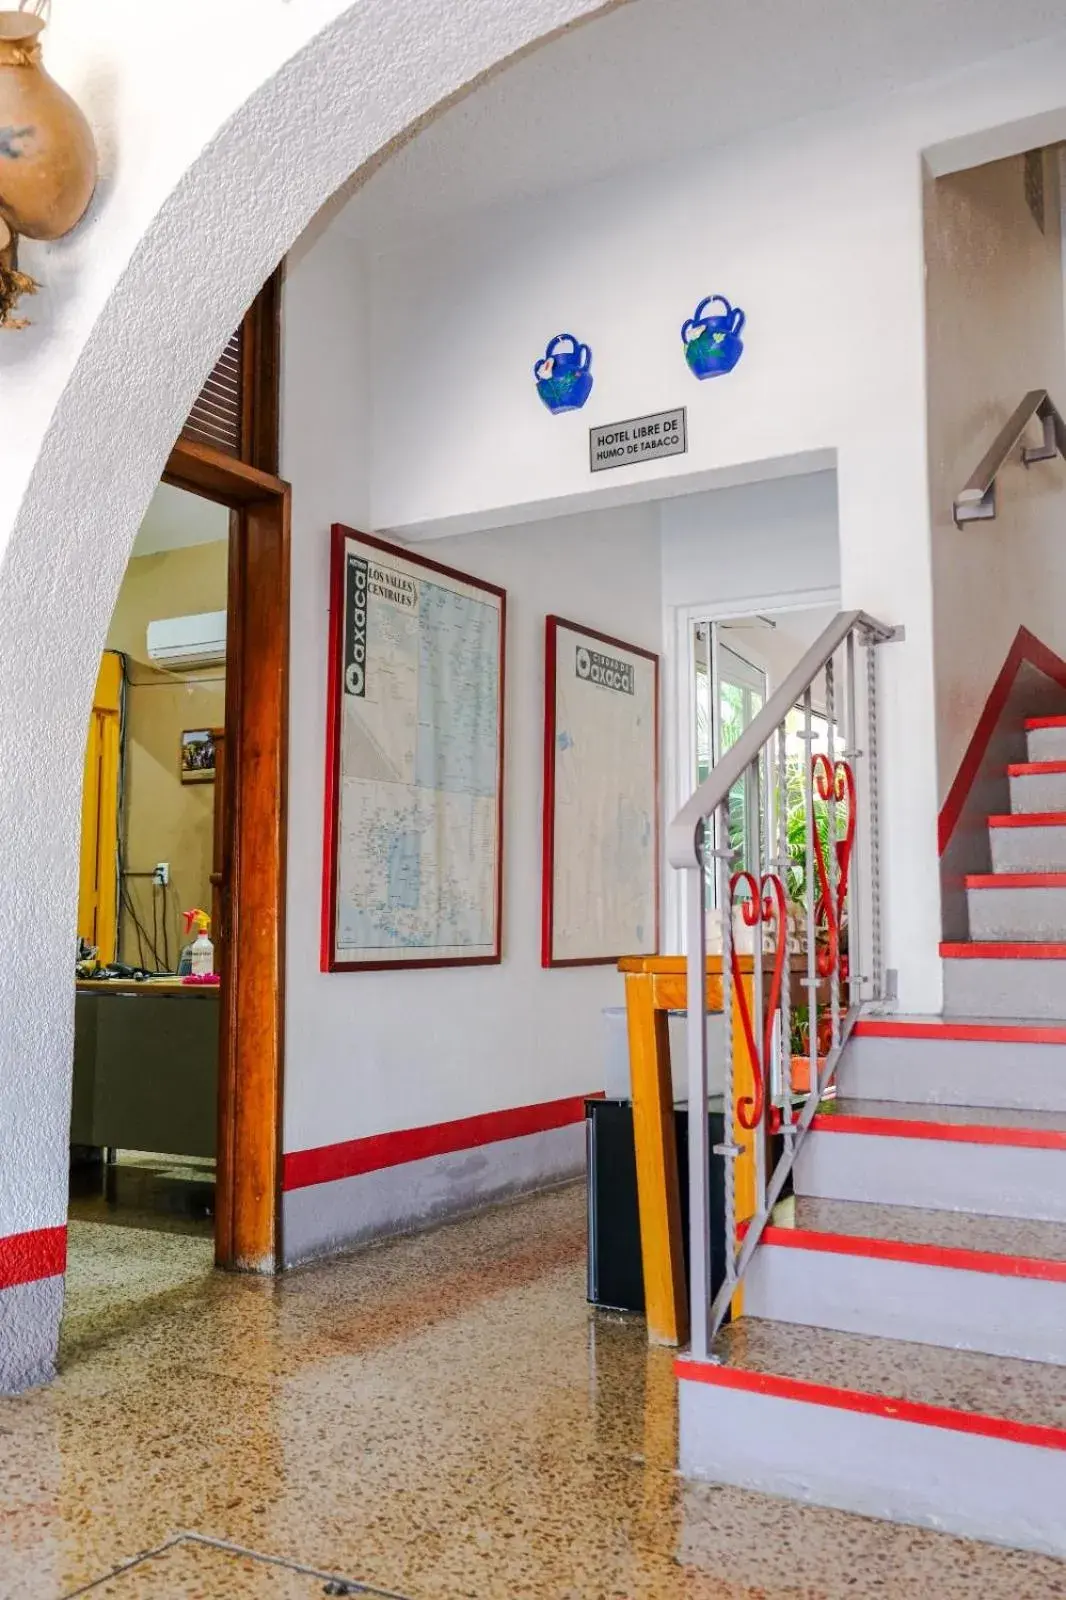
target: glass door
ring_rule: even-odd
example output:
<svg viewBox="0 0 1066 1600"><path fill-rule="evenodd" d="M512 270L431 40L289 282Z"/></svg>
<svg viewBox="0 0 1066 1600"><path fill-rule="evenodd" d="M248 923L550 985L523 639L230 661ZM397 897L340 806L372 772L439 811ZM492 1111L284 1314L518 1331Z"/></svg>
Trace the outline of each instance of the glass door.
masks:
<svg viewBox="0 0 1066 1600"><path fill-rule="evenodd" d="M728 624L696 623L693 638L696 778L699 784L754 719L765 703L767 692L766 672L723 641L722 633L728 631ZM768 861L768 787L764 759L760 771L760 781L755 782L750 771L737 781L729 795L729 845L733 851L733 870L753 869L760 858L759 844L762 840L761 861ZM707 906L717 906L717 877L708 862L707 883Z"/></svg>
<svg viewBox="0 0 1066 1600"><path fill-rule="evenodd" d="M719 759L736 741L763 707L766 697L766 673L725 644L718 642ZM760 766L760 782L754 782L750 772L735 783L729 795L729 844L733 852L734 870L753 869L766 863L766 813L767 785L764 761Z"/></svg>

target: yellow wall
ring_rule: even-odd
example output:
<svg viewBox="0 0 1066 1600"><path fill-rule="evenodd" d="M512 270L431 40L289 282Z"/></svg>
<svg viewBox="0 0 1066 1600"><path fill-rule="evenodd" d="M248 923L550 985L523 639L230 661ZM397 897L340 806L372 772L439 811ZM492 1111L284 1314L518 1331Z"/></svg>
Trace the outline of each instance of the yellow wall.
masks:
<svg viewBox="0 0 1066 1600"><path fill-rule="evenodd" d="M125 865L128 872L151 872L157 862L169 861L172 882L167 894L167 939L172 967L184 940L180 912L195 905L209 909L215 785L180 783L181 731L224 724L224 666L177 678L154 670L147 664L146 629L150 620L225 609L228 545L223 541L132 558L117 602L107 642L109 648L122 651L129 660L126 710ZM147 878L126 879L143 926L152 933L153 899L161 930L163 898ZM132 917L124 910L121 922L121 958L133 964L141 959ZM156 945L163 957L162 931Z"/></svg>

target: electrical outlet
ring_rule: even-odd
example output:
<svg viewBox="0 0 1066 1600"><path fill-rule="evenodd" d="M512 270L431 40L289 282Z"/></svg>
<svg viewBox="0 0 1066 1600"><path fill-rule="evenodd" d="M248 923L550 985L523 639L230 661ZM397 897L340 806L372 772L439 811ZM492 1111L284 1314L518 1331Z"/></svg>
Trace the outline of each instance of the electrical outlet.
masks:
<svg viewBox="0 0 1066 1600"><path fill-rule="evenodd" d="M156 886L165 887L169 884L169 863L165 862L160 862L155 866L153 874L153 881Z"/></svg>

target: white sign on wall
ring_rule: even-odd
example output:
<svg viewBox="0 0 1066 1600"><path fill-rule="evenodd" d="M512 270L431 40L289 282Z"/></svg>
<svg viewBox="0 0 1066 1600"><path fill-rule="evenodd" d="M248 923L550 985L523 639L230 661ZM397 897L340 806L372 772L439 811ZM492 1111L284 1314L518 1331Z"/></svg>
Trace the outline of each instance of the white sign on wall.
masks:
<svg viewBox="0 0 1066 1600"><path fill-rule="evenodd" d="M687 452L687 419L685 406L673 410L590 428L590 471L595 472L617 467L637 465L652 459L674 456Z"/></svg>

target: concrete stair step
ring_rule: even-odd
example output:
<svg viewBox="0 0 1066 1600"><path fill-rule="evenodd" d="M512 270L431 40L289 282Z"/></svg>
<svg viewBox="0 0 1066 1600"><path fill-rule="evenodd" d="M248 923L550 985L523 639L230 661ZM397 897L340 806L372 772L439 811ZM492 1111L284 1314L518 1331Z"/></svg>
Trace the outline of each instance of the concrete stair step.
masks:
<svg viewBox="0 0 1066 1600"><path fill-rule="evenodd" d="M892 1016L861 1018L844 1051L837 1076L838 1092L849 1097L920 1104L948 1104L1066 1112L1066 1023L1056 1025L1024 1018L1006 1020Z"/></svg>
<svg viewBox="0 0 1066 1600"><path fill-rule="evenodd" d="M1064 1112L853 1099L843 1096L820 1107L797 1156L794 1172L795 1195L1066 1223L1066 1116Z"/></svg>
<svg viewBox="0 0 1066 1600"><path fill-rule="evenodd" d="M1066 942L972 940L942 943L939 950L944 960L944 1008L955 1016L1019 1017L1066 1020Z"/></svg>
<svg viewBox="0 0 1066 1600"><path fill-rule="evenodd" d="M977 941L1056 942L1066 938L1066 873L997 873L967 875L966 881L970 938Z"/></svg>
<svg viewBox="0 0 1066 1600"><path fill-rule="evenodd" d="M1007 767L1010 795L1011 813L1015 815L1054 812L1059 812L1066 808L1066 761L1054 760L1013 764Z"/></svg>
<svg viewBox="0 0 1066 1600"><path fill-rule="evenodd" d="M680 1465L686 1475L1066 1557L1066 1367L743 1316L719 1335L711 1363L679 1358Z"/></svg>
<svg viewBox="0 0 1066 1600"><path fill-rule="evenodd" d="M745 1315L1066 1365L1066 1223L1041 1222L799 1196L777 1209L773 1225L766 1229L745 1281Z"/></svg>
<svg viewBox="0 0 1066 1600"><path fill-rule="evenodd" d="M1026 719L1025 726L1029 759L1034 762L1066 760L1066 716L1049 716Z"/></svg>
<svg viewBox="0 0 1066 1600"><path fill-rule="evenodd" d="M1001 873L1066 872L1066 810L1025 814L996 814L988 817L989 837L993 872Z"/></svg>

